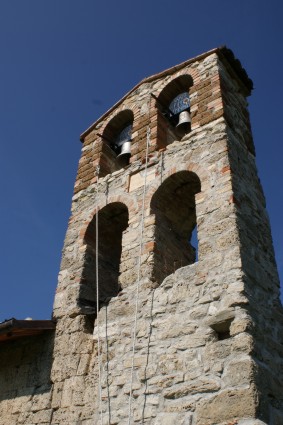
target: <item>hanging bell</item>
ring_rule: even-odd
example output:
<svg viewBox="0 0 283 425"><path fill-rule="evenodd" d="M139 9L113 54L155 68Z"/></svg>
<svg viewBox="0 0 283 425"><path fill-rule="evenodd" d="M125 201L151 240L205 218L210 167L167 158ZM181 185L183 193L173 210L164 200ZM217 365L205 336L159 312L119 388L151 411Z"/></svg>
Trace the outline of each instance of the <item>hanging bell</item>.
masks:
<svg viewBox="0 0 283 425"><path fill-rule="evenodd" d="M127 157L130 157L131 155L131 142L129 141L127 141L123 143L121 147L121 151L119 155L118 154L117 158Z"/></svg>
<svg viewBox="0 0 283 425"><path fill-rule="evenodd" d="M181 128L185 130L188 129L191 123L191 118L190 114L188 110L186 110L179 113L179 120L176 126L177 128Z"/></svg>

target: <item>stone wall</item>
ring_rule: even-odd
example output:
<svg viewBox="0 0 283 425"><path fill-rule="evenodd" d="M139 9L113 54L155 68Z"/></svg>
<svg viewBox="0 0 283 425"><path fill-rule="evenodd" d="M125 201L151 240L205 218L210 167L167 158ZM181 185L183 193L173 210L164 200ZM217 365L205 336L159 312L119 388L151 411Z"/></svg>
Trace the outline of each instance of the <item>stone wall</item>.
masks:
<svg viewBox="0 0 283 425"><path fill-rule="evenodd" d="M253 147L246 104L247 81L237 66L234 70L219 49L143 81L82 135L83 145L69 223L65 241L53 313L57 321L49 396L49 425L132 424L172 425L278 425L282 423L282 338L282 308L279 302L278 279L263 194L256 172ZM189 134L180 136L163 115L162 106L174 96L178 86L190 90L192 125ZM127 167L120 168L104 137L128 121L133 116L132 156ZM198 258L197 262L191 235L196 225L198 238ZM37 419L27 418L18 424L35 425ZM96 277L96 262L98 258L99 293L97 298ZM96 174L96 165L100 165L99 180Z"/></svg>
<svg viewBox="0 0 283 425"><path fill-rule="evenodd" d="M231 167L230 171L233 183L234 199L237 211L237 219L239 231L243 277L245 286L246 308L251 317L250 331L254 338L253 358L257 369L257 383L260 390L266 397L262 409L265 409L267 417L278 416L278 423L283 423L283 416L279 415L278 409L282 411L283 407L282 392L282 373L283 367L282 358L283 336L282 307L279 300L280 284L276 266L269 221L263 191L257 173L252 141L247 120L247 112L242 112L246 103L244 97L232 101L232 96L229 104L230 109L228 122L234 124L229 126L227 133L229 142L229 156ZM223 79L228 80L227 72L222 67L221 72ZM239 90L234 81L234 89L230 89L231 93Z"/></svg>
<svg viewBox="0 0 283 425"><path fill-rule="evenodd" d="M0 349L0 425L7 425L32 424L49 424L52 416L51 397L51 391L52 387L51 378L51 371L54 340L54 334L50 334L23 338L9 342L2 343Z"/></svg>

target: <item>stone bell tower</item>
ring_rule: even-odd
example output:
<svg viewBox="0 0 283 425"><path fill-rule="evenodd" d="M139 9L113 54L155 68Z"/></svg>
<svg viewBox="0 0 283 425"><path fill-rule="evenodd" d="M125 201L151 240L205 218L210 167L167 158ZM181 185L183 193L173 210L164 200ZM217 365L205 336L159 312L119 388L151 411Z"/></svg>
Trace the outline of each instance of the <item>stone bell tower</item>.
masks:
<svg viewBox="0 0 283 425"><path fill-rule="evenodd" d="M54 309L57 326L51 375L52 385L52 424L74 424L230 425L283 424L283 388L282 383L283 361L283 317L279 297L279 283L264 196L257 174L254 149L246 100L252 89L252 82L229 48L222 47L210 51L142 81L136 86L81 135L82 152L75 186L71 216L65 242Z"/></svg>

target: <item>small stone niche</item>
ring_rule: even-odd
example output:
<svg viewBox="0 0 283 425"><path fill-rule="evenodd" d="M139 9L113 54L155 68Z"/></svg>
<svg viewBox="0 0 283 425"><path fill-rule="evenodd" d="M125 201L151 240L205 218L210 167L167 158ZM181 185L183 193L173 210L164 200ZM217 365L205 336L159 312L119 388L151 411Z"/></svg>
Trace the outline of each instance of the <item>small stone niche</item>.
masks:
<svg viewBox="0 0 283 425"><path fill-rule="evenodd" d="M234 316L229 315L225 314L220 314L219 317L215 318L215 322L210 323L210 327L215 331L218 340L223 340L231 338L230 327L234 319Z"/></svg>

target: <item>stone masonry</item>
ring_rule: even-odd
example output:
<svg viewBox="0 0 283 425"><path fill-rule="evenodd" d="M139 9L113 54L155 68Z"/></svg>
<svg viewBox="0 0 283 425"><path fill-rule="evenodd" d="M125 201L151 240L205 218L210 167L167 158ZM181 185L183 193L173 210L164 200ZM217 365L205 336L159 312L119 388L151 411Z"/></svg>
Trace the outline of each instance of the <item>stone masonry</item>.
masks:
<svg viewBox="0 0 283 425"><path fill-rule="evenodd" d="M72 212L66 236L52 316L57 322L55 335L25 337L20 340L2 343L0 350L0 425L91 425L95 424L208 425L283 425L283 316L279 296L279 283L264 196L258 177L246 98L251 93L252 83L240 63L229 49L222 46L142 81L80 136L83 143L72 204ZM168 118L167 108L174 97L185 90L190 96L191 128L183 134ZM132 124L130 161L119 160L111 142L128 123ZM192 236L197 230L198 248Z"/></svg>

